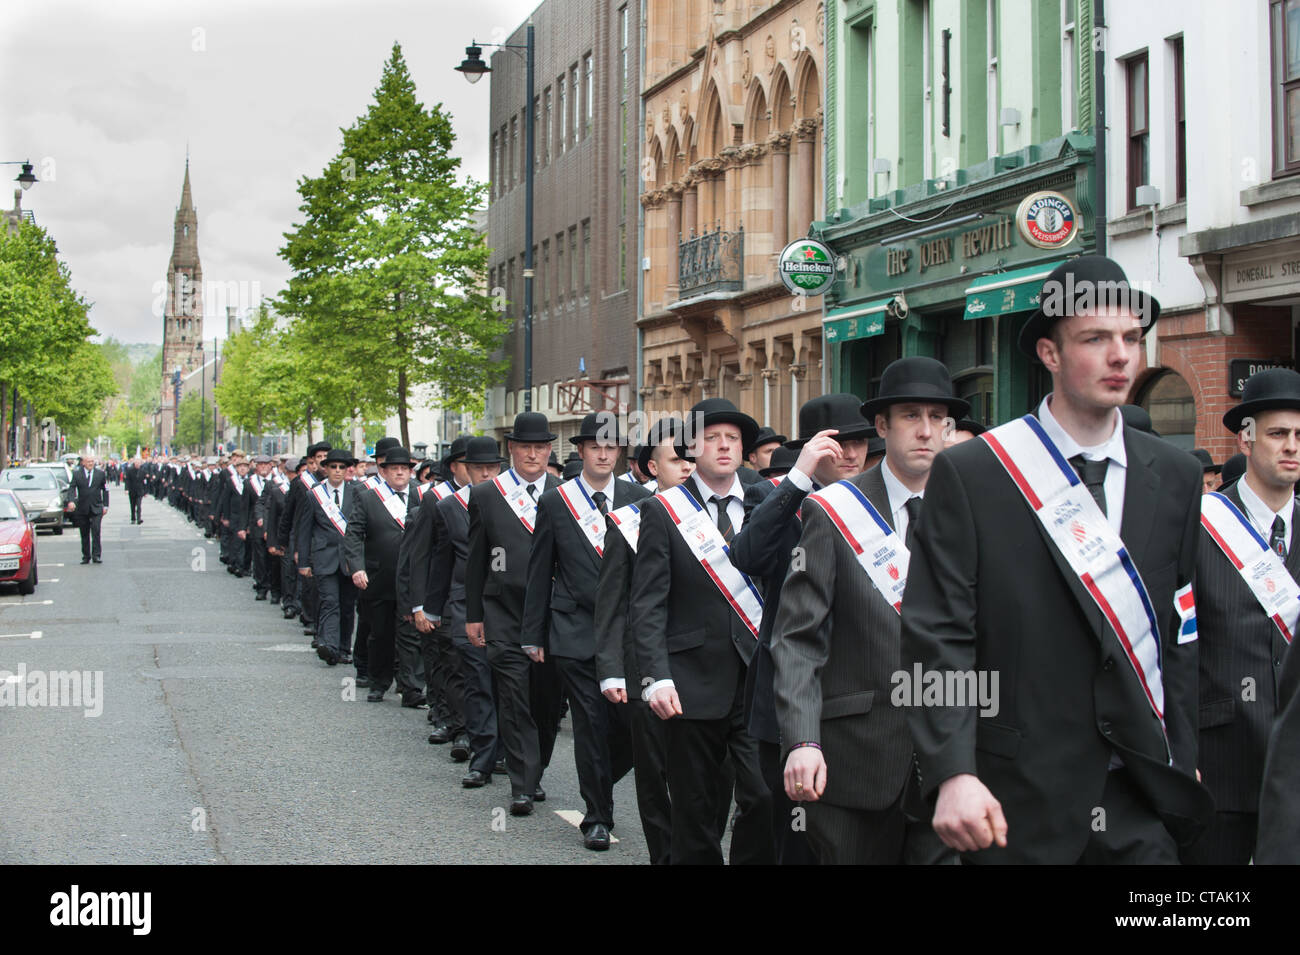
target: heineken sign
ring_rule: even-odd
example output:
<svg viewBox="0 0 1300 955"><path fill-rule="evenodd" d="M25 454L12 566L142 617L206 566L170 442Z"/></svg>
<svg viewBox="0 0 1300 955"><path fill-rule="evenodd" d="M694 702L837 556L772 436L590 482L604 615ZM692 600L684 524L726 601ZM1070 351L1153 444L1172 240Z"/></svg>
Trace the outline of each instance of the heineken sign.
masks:
<svg viewBox="0 0 1300 955"><path fill-rule="evenodd" d="M779 273L781 280L792 294L810 296L821 295L829 290L835 279L835 257L828 247L820 242L809 239L799 239L786 246L779 257Z"/></svg>

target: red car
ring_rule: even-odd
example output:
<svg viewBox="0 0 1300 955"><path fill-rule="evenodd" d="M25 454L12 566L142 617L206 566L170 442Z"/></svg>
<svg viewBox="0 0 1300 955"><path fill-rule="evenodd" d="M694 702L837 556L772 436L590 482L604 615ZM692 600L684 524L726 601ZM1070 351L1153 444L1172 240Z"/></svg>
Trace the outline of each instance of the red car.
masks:
<svg viewBox="0 0 1300 955"><path fill-rule="evenodd" d="M26 516L23 506L12 491L0 489L0 583L17 581L19 592L25 596L33 593L38 582L38 572L35 548L35 529Z"/></svg>

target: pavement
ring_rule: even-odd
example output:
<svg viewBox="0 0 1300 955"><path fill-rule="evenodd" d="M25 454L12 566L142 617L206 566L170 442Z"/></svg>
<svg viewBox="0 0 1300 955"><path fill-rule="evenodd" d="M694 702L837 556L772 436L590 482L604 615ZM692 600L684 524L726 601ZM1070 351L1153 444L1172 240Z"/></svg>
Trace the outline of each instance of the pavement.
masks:
<svg viewBox="0 0 1300 955"><path fill-rule="evenodd" d="M349 686L352 668L330 668L317 658L297 621L284 621L279 607L253 600L250 580L233 578L218 560L217 546L163 502L145 498L142 525L130 525L124 490L114 487L116 500L102 523L103 564L81 565L78 530L38 537L39 583L33 596L21 597L13 584L0 584L0 734L7 769L0 773L0 864L425 863L640 864L648 862L631 773L615 787L615 844L604 854L585 850L576 823L582 812L567 717L542 783L549 797L527 818L510 817L508 779L471 791L459 786L466 765L451 762L447 746L430 746L425 710L402 709L394 692L377 704Z"/></svg>

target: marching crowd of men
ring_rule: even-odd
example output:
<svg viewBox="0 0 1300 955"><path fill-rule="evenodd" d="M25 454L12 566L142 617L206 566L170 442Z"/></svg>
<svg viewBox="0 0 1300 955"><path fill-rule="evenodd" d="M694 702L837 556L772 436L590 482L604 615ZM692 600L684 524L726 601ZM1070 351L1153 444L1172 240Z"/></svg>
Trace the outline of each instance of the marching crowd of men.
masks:
<svg viewBox="0 0 1300 955"><path fill-rule="evenodd" d="M469 789L508 779L514 816L533 812L566 707L571 721L586 848L607 850L616 821L613 786L630 770L651 863L722 863L728 830L731 863L1225 863L1300 862L1300 659L1288 650L1299 619L1300 374L1279 368L1254 375L1223 423L1241 452L1235 477L1201 453L1178 449L1120 411L1139 374L1141 341L1160 311L1108 258L1086 255L1058 266L1043 289L1069 288L1064 306L1041 306L1023 327L1018 346L1050 372L1053 391L1029 414L986 431L937 359L904 357L885 368L875 397L823 394L798 409L799 438L776 435L720 397L656 422L616 476L628 439L610 411L585 416L561 478L547 417L523 411L506 437L507 459L491 437L458 437L443 462L415 462L394 438L378 443L372 468L321 442L303 456L131 462L123 471L137 521L137 491L165 498L220 542L223 563L306 627L325 666L351 665L375 703L395 684L402 706L429 706L430 743L449 744ZM1084 293L1110 282L1128 295L1119 306L1098 304Z"/></svg>

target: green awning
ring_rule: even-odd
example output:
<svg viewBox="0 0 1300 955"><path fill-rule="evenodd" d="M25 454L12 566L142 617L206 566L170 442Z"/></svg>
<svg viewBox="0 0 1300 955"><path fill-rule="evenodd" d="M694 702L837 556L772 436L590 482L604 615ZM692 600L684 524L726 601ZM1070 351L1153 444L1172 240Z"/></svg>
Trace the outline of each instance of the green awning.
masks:
<svg viewBox="0 0 1300 955"><path fill-rule="evenodd" d="M967 301L965 311L965 319L975 319L1035 309L1039 304L1043 281L1059 263L1053 262L1027 268L992 274L976 279L966 290Z"/></svg>
<svg viewBox="0 0 1300 955"><path fill-rule="evenodd" d="M883 334L887 305L893 300L893 296L870 302L830 309L827 309L823 322L825 340L829 343L841 342Z"/></svg>

